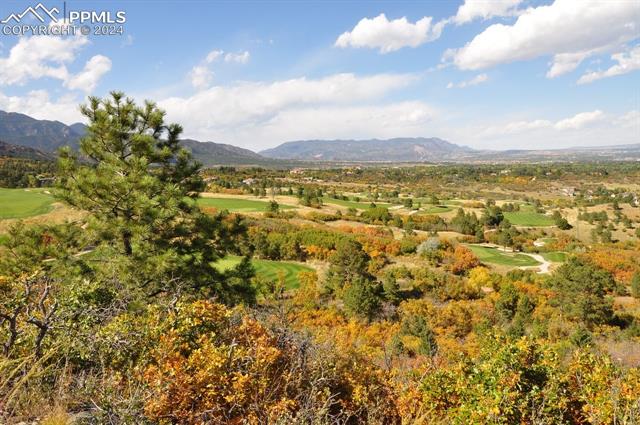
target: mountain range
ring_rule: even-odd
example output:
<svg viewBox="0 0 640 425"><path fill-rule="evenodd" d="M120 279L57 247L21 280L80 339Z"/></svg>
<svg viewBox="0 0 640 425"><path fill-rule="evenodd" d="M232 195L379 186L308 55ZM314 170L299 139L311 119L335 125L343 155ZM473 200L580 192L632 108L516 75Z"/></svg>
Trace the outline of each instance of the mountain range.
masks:
<svg viewBox="0 0 640 425"><path fill-rule="evenodd" d="M38 120L26 115L18 113L0 111L0 140L9 143L36 149L41 151L54 152L62 146L69 145L76 148L78 141L84 133L84 125L79 123L68 126L58 121Z"/></svg>
<svg viewBox="0 0 640 425"><path fill-rule="evenodd" d="M32 159L44 159L48 157L53 158L56 151L64 146L78 147L79 140L84 136L87 127L81 123L66 125L58 121L38 120L23 114L0 111L0 140L4 141L0 149L0 156L13 156L28 157ZM195 159L207 166L231 164L245 165L254 164L259 165L273 162L273 160L267 159L252 151L227 144L208 142L201 142L189 139L183 139L182 144L191 151ZM19 147L30 149L32 151L20 150Z"/></svg>
<svg viewBox="0 0 640 425"><path fill-rule="evenodd" d="M454 160L461 156L465 156L473 152L473 149L457 145L438 138L394 138L385 140L376 139L366 140L313 140L295 141L284 143L274 148L261 151L260 154L267 157L277 159L316 160L325 161L360 161L375 162L379 161L392 162L417 162Z"/></svg>
<svg viewBox="0 0 640 425"><path fill-rule="evenodd" d="M287 167L298 166L315 166L345 163L392 163L451 162L468 163L491 162L518 162L609 160L640 160L640 144L599 147L582 147L548 150L477 150L436 138L406 138L355 140L305 140L286 142L277 147L257 152L227 144L183 139L183 145L192 152L194 158L206 166L223 165L251 165ZM11 156L44 160L53 158L60 147L68 145L76 149L87 128L81 123L67 125L57 121L39 120L23 114L0 111L0 156Z"/></svg>

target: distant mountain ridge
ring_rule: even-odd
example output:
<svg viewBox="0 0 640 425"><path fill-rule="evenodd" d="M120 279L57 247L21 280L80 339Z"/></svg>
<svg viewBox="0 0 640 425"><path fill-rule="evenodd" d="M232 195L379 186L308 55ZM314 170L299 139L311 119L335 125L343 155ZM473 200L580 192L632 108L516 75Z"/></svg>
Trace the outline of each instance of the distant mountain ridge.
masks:
<svg viewBox="0 0 640 425"><path fill-rule="evenodd" d="M54 152L61 147L68 145L76 148L78 141L84 133L78 132L80 123L69 126L58 121L42 120L38 120L27 115L13 112L8 112L0 111L0 140L13 144L28 147L47 152Z"/></svg>
<svg viewBox="0 0 640 425"><path fill-rule="evenodd" d="M371 161L408 162L441 161L476 152L473 149L457 145L438 138L426 138L418 137L412 138L374 139L364 140L307 140L286 142L274 148L261 151L260 154L270 158L304 160L342 161Z"/></svg>
<svg viewBox="0 0 640 425"><path fill-rule="evenodd" d="M205 165L214 165L235 164L239 165L258 164L265 162L267 159L260 155L250 150L227 144L208 142L201 142L190 139L181 139L182 145L190 151L195 159Z"/></svg>
<svg viewBox="0 0 640 425"><path fill-rule="evenodd" d="M77 149L79 141L85 134L86 126L81 123L67 125L57 121L43 120L38 120L20 113L0 111L0 139L13 146L12 149L8 146L2 147L4 152L17 155L40 157L55 153L60 147L67 146ZM210 142L201 142L189 139L183 139L182 144L191 151L195 159L205 165L246 164L256 164L273 163L273 161L263 157L252 151L227 144L222 144ZM34 151L19 151L18 147L23 147ZM51 155L50 160L55 156Z"/></svg>
<svg viewBox="0 0 640 425"><path fill-rule="evenodd" d="M54 156L52 155L33 148L17 145L4 142L0 140L0 157L18 158L42 161L49 161L54 159Z"/></svg>
<svg viewBox="0 0 640 425"><path fill-rule="evenodd" d="M191 151L195 159L206 166L225 165L253 165L289 168L294 166L337 165L344 163L390 163L453 162L462 163L564 161L626 160L640 161L640 143L625 145L536 150L477 150L436 138L402 138L359 140L306 140L286 142L278 146L258 153L228 144L183 139L183 145ZM23 114L0 111L0 140L4 142L0 147L0 156L15 156L36 159L51 156L61 147L68 145L76 149L81 137L85 134L86 126L81 123L67 125L57 121L38 120ZM21 146L33 150L21 150Z"/></svg>

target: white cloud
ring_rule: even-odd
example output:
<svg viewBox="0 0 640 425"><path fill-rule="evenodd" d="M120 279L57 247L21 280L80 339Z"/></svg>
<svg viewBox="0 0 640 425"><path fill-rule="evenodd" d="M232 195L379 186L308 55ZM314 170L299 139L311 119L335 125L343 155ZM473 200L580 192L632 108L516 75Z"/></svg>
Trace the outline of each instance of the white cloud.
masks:
<svg viewBox="0 0 640 425"><path fill-rule="evenodd" d="M463 81L459 83L455 84L452 82L448 83L447 87L448 89L456 87L459 88L464 88L481 84L488 81L489 78L488 75L483 73L476 76L469 80Z"/></svg>
<svg viewBox="0 0 640 425"><path fill-rule="evenodd" d="M611 59L619 63L612 66L606 70L586 73L580 77L577 83L580 84L586 84L604 78L621 75L640 69L640 44L628 52L617 53L612 55Z"/></svg>
<svg viewBox="0 0 640 425"><path fill-rule="evenodd" d="M9 112L16 112L28 115L37 119L56 120L69 124L84 120L79 110L79 103L82 101L72 95L65 95L53 101L46 90L35 90L29 92L24 96L8 96L0 92L0 109Z"/></svg>
<svg viewBox="0 0 640 425"><path fill-rule="evenodd" d="M61 80L64 86L71 89L78 89L88 92L93 91L102 77L111 69L111 60L103 55L96 55L86 62L84 68L76 74L72 74L66 66L75 61L78 51L90 41L84 36L65 37L55 36L35 36L33 37L21 37L18 41L10 50L8 56L0 59L0 85L22 85L30 81L45 78L52 78ZM56 25L65 25L63 22Z"/></svg>
<svg viewBox="0 0 640 425"><path fill-rule="evenodd" d="M640 110L632 110L616 119L615 123L621 126L626 128L631 127L636 127L640 129Z"/></svg>
<svg viewBox="0 0 640 425"><path fill-rule="evenodd" d="M253 128L244 135L248 140L254 138L274 144L290 140L312 139L367 138L391 138L399 135L408 136L424 136L426 128L435 115L433 108L420 101L409 101L380 105L349 106L333 105L299 108L293 108L280 111L263 126ZM253 133L257 136L248 136Z"/></svg>
<svg viewBox="0 0 640 425"><path fill-rule="evenodd" d="M511 16L515 14L517 7L523 0L465 0L464 4L459 7L457 13L452 19L458 25L467 23L479 18L485 20L493 17L506 16Z"/></svg>
<svg viewBox="0 0 640 425"><path fill-rule="evenodd" d="M463 47L456 50L448 50L442 58L446 60L450 58L459 69L476 70L514 61L527 60L546 55L576 54L572 56L556 56L548 76L556 76L575 68L586 51L612 49L639 36L640 8L635 1L556 0L553 4L523 10L514 25L495 24L490 26Z"/></svg>
<svg viewBox="0 0 640 425"><path fill-rule="evenodd" d="M248 62L250 58L250 54L247 50L243 52L239 53L227 53L224 57L224 61L230 63L228 62L232 62L244 64L248 63Z"/></svg>
<svg viewBox="0 0 640 425"><path fill-rule="evenodd" d="M351 47L358 48L364 47L371 48L378 48L381 53L389 53L405 47L414 47L439 38L446 21L441 21L432 26L432 17L425 17L413 23L409 22L406 17L389 21L384 13L372 19L364 18L358 22L352 31L341 34L335 42L335 46L343 48Z"/></svg>
<svg viewBox="0 0 640 425"><path fill-rule="evenodd" d="M204 140L222 140L233 143L245 144L260 144L279 141L273 135L278 133L275 129L279 122L288 122L289 117L294 117L297 111L334 111L338 114L331 121L349 120L349 116L341 115L341 111L351 111L351 116L355 116L355 109L362 117L365 109L375 110L376 106L369 106L370 102L381 98L397 89L405 87L417 79L413 75L397 74L384 74L362 77L351 74L338 74L318 79L299 78L269 83L261 82L241 82L228 87L216 86L196 93L189 97L172 97L159 101L160 106L167 110L169 120L183 124L187 135ZM425 111L415 107L410 113L403 109L404 120L419 119ZM351 126L373 124L373 116L361 124L352 123ZM303 127L307 124L299 122L287 128L293 132L295 126ZM308 130L322 128L323 122L319 121ZM358 106L366 101L367 106ZM328 113L323 119L328 121ZM288 138L283 131L282 137ZM269 132L264 134L268 126Z"/></svg>
<svg viewBox="0 0 640 425"><path fill-rule="evenodd" d="M205 59L206 63L212 63L222 56L225 53L221 50L212 50L212 51L208 53Z"/></svg>
<svg viewBox="0 0 640 425"><path fill-rule="evenodd" d="M0 85L6 85L23 84L31 80L48 77L66 81L70 75L65 64L73 62L79 49L88 43L88 38L81 37L36 36L38 37L21 37L16 44L11 48L7 57L0 59Z"/></svg>
<svg viewBox="0 0 640 425"><path fill-rule="evenodd" d="M502 125L492 126L485 129L482 133L487 136L505 135L509 135L522 133L545 128L549 128L553 126L553 122L546 120L536 120L532 121L518 121L512 122Z"/></svg>
<svg viewBox="0 0 640 425"><path fill-rule="evenodd" d="M503 125L492 126L485 129L482 133L486 136L509 135L519 134L546 129L562 131L565 130L579 130L603 119L605 115L600 109L595 111L579 113L571 117L560 120L555 123L549 120L544 120L540 119L531 121L524 120L511 122Z"/></svg>
<svg viewBox="0 0 640 425"><path fill-rule="evenodd" d="M606 114L598 109L594 111L578 113L570 117L555 121L543 119L533 120L518 120L506 123L497 123L488 127L485 125L486 118L460 126L448 128L442 132L443 138L459 143L481 148L498 149L556 149L580 146L599 146L638 143L638 136L640 129L640 111L634 110L618 114Z"/></svg>
<svg viewBox="0 0 640 425"><path fill-rule="evenodd" d="M210 69L203 65L199 65L193 67L189 74L189 76L192 86L197 89L204 89L210 86L213 79L213 73Z"/></svg>
<svg viewBox="0 0 640 425"><path fill-rule="evenodd" d="M585 59L591 55L593 51L586 52L564 53L554 55L551 66L546 75L547 78L554 78L572 71L576 69Z"/></svg>
<svg viewBox="0 0 640 425"><path fill-rule="evenodd" d="M79 89L85 91L85 93L90 93L94 90L102 76L111 70L112 63L108 57L101 55L95 55L86 63L84 69L80 72L78 74L72 75L64 82L64 86L73 89Z"/></svg>
<svg viewBox="0 0 640 425"><path fill-rule="evenodd" d="M579 113L572 117L558 121L554 126L555 129L562 130L573 130L580 129L597 121L602 119L604 117L604 113L600 110L594 110L596 111Z"/></svg>
<svg viewBox="0 0 640 425"><path fill-rule="evenodd" d="M250 53L246 51L238 53L226 53L222 50L213 50L208 53L203 62L193 67L188 74L188 77L193 87L199 90L207 89L212 83L214 74L209 65L220 59L227 63L234 63L247 64L250 58Z"/></svg>

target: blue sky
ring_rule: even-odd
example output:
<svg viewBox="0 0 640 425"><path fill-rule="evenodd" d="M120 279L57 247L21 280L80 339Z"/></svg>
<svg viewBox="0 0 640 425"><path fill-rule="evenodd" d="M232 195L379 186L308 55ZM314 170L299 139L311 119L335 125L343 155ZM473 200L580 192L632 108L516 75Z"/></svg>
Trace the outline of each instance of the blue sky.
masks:
<svg viewBox="0 0 640 425"><path fill-rule="evenodd" d="M126 12L122 36L0 35L0 109L25 113L41 119L55 119L68 123L81 120L77 106L88 95L103 96L113 89L122 90L134 98L156 100L166 111L169 119L183 124L186 136L205 141L224 142L258 150L291 140L329 138L441 137L452 142L480 148L553 148L581 145L607 145L640 142L640 3L636 0L557 0L553 1L493 0L386 2L345 1L257 2L155 1L91 2L67 0L67 10ZM0 18L19 13L38 2L4 1L0 4ZM62 1L42 1L44 7L62 9ZM38 23L27 15L22 23Z"/></svg>

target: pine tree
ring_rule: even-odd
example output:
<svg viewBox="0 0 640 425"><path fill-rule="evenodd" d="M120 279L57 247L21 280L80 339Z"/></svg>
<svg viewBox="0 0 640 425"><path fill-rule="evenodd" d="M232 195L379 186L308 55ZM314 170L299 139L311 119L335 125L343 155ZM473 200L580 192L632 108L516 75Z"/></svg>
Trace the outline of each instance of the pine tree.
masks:
<svg viewBox="0 0 640 425"><path fill-rule="evenodd" d="M150 101L139 107L121 92L112 92L110 97L103 99L90 96L88 104L81 107L81 112L89 121L86 135L80 142L80 157L67 148L60 152L59 163L58 196L69 204L90 213L88 230L93 232L97 241L96 249L110 249L113 254L122 256L130 272L153 293L165 291L162 283L179 281L191 287L226 300L237 299L229 293L229 287L223 284L223 276L212 264L227 253L235 236L243 232L244 228L239 219L229 221L224 214L210 216L203 214L195 201L204 185L199 175L199 167L180 143L181 126L177 124L165 124L165 113Z"/></svg>

